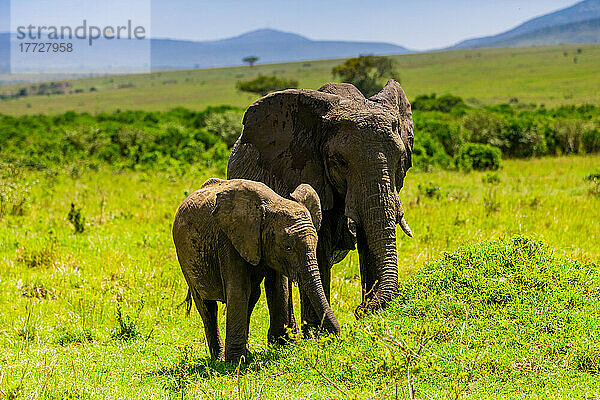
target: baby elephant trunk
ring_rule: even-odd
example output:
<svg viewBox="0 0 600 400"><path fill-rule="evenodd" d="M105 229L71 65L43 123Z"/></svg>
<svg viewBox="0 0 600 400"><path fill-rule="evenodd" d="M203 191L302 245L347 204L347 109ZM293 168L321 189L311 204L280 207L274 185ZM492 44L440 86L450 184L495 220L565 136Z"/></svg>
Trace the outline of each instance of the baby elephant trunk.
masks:
<svg viewBox="0 0 600 400"><path fill-rule="evenodd" d="M303 290L309 298L313 308L322 321L321 326L325 331L336 335L340 333L340 326L332 311L324 292L316 259L309 259L304 265L299 275L299 282L301 290Z"/></svg>

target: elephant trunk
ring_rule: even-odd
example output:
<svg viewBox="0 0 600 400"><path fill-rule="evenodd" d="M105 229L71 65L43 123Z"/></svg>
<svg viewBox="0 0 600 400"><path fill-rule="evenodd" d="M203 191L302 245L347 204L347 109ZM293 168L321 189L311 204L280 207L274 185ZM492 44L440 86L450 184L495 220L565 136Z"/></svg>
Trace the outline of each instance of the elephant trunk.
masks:
<svg viewBox="0 0 600 400"><path fill-rule="evenodd" d="M356 311L357 316L384 307L398 288L397 250L396 243L396 223L404 219L398 215L402 213L398 195L388 187L383 187L379 184L367 192L365 206L360 211L360 222L357 232L357 246L359 253L361 276L363 284L363 302Z"/></svg>
<svg viewBox="0 0 600 400"><path fill-rule="evenodd" d="M299 282L301 290L308 296L313 308L322 321L321 325L324 330L330 333L340 334L340 327L338 322L334 315L326 296L322 284L318 264L315 257L310 257L304 264L303 270L299 273Z"/></svg>

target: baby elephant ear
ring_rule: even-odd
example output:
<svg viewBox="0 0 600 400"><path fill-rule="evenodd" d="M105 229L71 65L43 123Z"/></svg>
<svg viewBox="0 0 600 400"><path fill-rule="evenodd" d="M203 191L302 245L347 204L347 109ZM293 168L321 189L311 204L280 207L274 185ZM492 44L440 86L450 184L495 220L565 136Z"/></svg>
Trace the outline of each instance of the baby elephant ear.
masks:
<svg viewBox="0 0 600 400"><path fill-rule="evenodd" d="M259 196L250 190L246 189L240 189L235 187L223 191L217 194L216 203L213 213L220 228L227 236L237 251L246 261L255 266L259 264L261 257L261 227L264 214L264 210L261 205Z"/></svg>
<svg viewBox="0 0 600 400"><path fill-rule="evenodd" d="M322 217L320 201L318 195L314 189L308 184L300 184L290 196L296 201L304 205L308 210L311 215L312 222L318 232L320 229L321 221Z"/></svg>

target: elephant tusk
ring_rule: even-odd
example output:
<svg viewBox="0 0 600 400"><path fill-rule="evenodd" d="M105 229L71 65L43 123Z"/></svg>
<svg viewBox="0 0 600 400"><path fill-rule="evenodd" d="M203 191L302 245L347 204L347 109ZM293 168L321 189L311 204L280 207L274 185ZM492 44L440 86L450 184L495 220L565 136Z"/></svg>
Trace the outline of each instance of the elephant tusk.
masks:
<svg viewBox="0 0 600 400"><path fill-rule="evenodd" d="M407 222L403 216L400 221L400 225L405 234L412 238L413 236L412 230L410 228Z"/></svg>

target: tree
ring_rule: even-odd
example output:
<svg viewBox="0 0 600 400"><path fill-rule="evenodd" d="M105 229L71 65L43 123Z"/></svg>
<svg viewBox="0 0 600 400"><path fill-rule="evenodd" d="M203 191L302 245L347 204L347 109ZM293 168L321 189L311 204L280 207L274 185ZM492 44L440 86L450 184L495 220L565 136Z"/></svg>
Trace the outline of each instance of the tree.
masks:
<svg viewBox="0 0 600 400"><path fill-rule="evenodd" d="M247 63L251 68L259 59L259 57L255 56L247 56L242 59L243 62Z"/></svg>
<svg viewBox="0 0 600 400"><path fill-rule="evenodd" d="M259 94L263 96L271 92L291 88L298 88L298 81L291 79L278 78L277 76L266 76L260 75L256 78L249 81L241 81L237 82L236 87L240 90L247 92Z"/></svg>
<svg viewBox="0 0 600 400"><path fill-rule="evenodd" d="M396 69L396 63L391 59L387 57L370 55L364 55L346 60L343 64L336 66L331 70L334 77L339 76L343 82L350 83L357 87L364 95L368 97L378 92L385 85L384 78L393 78L398 80Z"/></svg>

